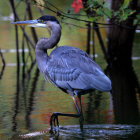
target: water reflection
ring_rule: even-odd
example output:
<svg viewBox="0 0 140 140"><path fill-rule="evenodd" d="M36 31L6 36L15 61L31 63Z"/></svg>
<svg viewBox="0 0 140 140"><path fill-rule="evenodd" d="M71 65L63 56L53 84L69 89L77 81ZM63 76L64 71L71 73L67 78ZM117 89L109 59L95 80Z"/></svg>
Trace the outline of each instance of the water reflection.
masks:
<svg viewBox="0 0 140 140"><path fill-rule="evenodd" d="M105 94L99 91L94 91L93 93L88 95L88 99L87 106L85 112L85 118L87 123L88 121L88 124L93 124L93 122L96 123L113 123L113 108L112 97L111 93L106 93L106 95L107 96L103 97L103 94ZM107 109L103 108L106 106L107 103ZM104 103L101 101L104 100Z"/></svg>
<svg viewBox="0 0 140 140"><path fill-rule="evenodd" d="M130 64L127 68L127 65L115 64L113 64L111 70L110 68L110 72L112 83L112 92L114 107L115 123L128 124L139 124L139 115L138 104L136 96L137 90L135 89L138 89L138 80L135 74L133 67L130 67Z"/></svg>
<svg viewBox="0 0 140 140"><path fill-rule="evenodd" d="M4 73L5 67L5 65L2 65L0 73L0 80L1 80Z"/></svg>
<svg viewBox="0 0 140 140"><path fill-rule="evenodd" d="M38 78L39 76L39 72L38 68L36 68L34 74L34 76L31 80L31 75L33 68L35 64L34 62L33 62L30 67L27 71L27 73L25 73L25 65L23 65L22 69L22 73L20 78L20 69L17 64L17 83L15 97L15 106L14 110L15 112L13 118L13 130L14 132L17 131L17 124L18 122L16 118L17 118L18 112L19 114L21 110L22 111L20 107L24 107L25 111L24 110L26 129L30 129L30 116L32 109L33 111L34 94L37 87ZM21 80L19 79L22 78Z"/></svg>
<svg viewBox="0 0 140 140"><path fill-rule="evenodd" d="M30 96L29 99L29 104L28 109L26 113L26 125L28 129L31 127L30 118L31 111L33 110L34 94L34 93L37 87L38 78L39 76L39 71L37 67L35 73L34 78L32 83L32 87L29 95Z"/></svg>

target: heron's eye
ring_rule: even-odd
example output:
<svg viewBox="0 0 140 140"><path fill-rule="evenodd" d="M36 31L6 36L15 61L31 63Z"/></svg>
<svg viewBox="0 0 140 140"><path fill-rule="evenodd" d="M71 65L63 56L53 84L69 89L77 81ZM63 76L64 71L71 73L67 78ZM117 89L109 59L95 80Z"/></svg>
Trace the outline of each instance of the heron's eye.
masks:
<svg viewBox="0 0 140 140"><path fill-rule="evenodd" d="M40 23L44 23L44 20L39 19L38 22Z"/></svg>
<svg viewBox="0 0 140 140"><path fill-rule="evenodd" d="M40 20L41 23L44 23L44 20Z"/></svg>

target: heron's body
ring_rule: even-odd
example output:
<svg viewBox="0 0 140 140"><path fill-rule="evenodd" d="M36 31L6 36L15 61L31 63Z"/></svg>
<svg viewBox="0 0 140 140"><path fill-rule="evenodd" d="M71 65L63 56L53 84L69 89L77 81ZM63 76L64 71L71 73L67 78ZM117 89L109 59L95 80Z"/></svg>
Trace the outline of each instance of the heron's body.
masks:
<svg viewBox="0 0 140 140"><path fill-rule="evenodd" d="M36 57L37 64L40 71L43 75L45 79L49 79L52 83L65 92L71 95L72 95L77 110L77 114L53 113L50 123L52 127L52 123L53 119L55 125L55 118L57 121L57 126L58 124L58 120L57 116L59 115L64 116L77 117L81 117L82 115L82 107L80 111L79 108L74 97L74 94L78 96L80 101L80 97L83 94L87 93L92 90L95 89L102 91L110 91L111 89L111 82L109 78L105 75L101 69L90 57L87 53L77 48L68 46L64 46L58 47L53 50L49 56L46 52L47 50L52 48L59 42L61 34L61 28L59 24L59 23L55 17L47 15L48 16L43 16L36 20L15 22L14 24L30 24L30 26L34 27L38 27L49 28L51 31L51 37L49 38L42 38L38 41L35 49ZM81 102L80 102L80 106L81 106Z"/></svg>
<svg viewBox="0 0 140 140"><path fill-rule="evenodd" d="M110 91L110 85L111 87L110 81L107 76L106 77L100 68L86 53L79 49L73 47L67 46L60 46L62 47L57 47L56 49L52 51L50 55L45 58L46 60L46 64L44 64L45 67L43 71L42 68L39 67L40 64L38 66L42 72L45 78L49 79L50 81L58 87L62 89L66 92L71 94L75 94L79 93L82 94L82 90L84 94L85 92L86 91L96 89L102 91ZM45 52L44 52L45 54L47 53ZM40 63L40 61L39 62L37 63ZM37 60L38 61L38 57Z"/></svg>

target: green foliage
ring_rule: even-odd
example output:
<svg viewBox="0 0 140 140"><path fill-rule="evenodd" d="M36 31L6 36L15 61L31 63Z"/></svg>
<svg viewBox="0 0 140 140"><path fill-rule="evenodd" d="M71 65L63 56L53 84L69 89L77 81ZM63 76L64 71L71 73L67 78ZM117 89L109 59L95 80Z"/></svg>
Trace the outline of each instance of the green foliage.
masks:
<svg viewBox="0 0 140 140"><path fill-rule="evenodd" d="M130 1L131 0L124 0L123 4L122 5L123 8L128 8Z"/></svg>
<svg viewBox="0 0 140 140"><path fill-rule="evenodd" d="M115 11L109 8L109 4L106 2L104 1L106 0L88 0L87 5L88 3L88 8L87 6L86 10L89 10L93 12L95 14L91 16L93 20L93 21L98 20L103 17L103 18L108 19L106 18L113 19L113 21L117 22L121 22L126 20L129 16L135 13L135 11L130 9L129 10L129 5L131 0L124 0L124 1L120 7L117 11ZM135 19L135 25L138 21L138 20L136 21Z"/></svg>
<svg viewBox="0 0 140 140"><path fill-rule="evenodd" d="M140 24L140 15L136 15L136 19L135 19L133 24L135 25Z"/></svg>

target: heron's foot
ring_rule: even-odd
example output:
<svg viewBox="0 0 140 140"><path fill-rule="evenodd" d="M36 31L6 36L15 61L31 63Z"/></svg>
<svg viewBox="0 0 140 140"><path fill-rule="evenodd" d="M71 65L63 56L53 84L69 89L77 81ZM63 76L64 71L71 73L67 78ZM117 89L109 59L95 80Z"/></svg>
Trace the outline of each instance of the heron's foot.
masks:
<svg viewBox="0 0 140 140"><path fill-rule="evenodd" d="M84 118L82 114L79 119L79 120L81 131L83 131L83 126Z"/></svg>
<svg viewBox="0 0 140 140"><path fill-rule="evenodd" d="M51 117L50 120L50 127L51 125L50 133L56 133L59 128L58 114L57 112L54 112Z"/></svg>

